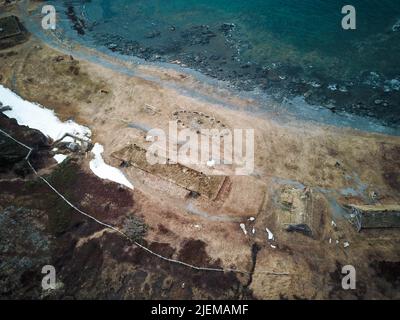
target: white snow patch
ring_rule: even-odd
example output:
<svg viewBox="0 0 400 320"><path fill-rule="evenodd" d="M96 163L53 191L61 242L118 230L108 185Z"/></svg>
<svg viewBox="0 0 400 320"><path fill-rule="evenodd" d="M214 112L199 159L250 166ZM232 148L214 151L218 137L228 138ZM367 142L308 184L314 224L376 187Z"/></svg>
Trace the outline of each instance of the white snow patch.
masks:
<svg viewBox="0 0 400 320"><path fill-rule="evenodd" d="M273 240L274 238L274 236L272 232L267 228L266 229L266 230L268 234L268 240Z"/></svg>
<svg viewBox="0 0 400 320"><path fill-rule="evenodd" d="M73 143L74 141L74 139L72 137L68 136L64 137L61 141L67 143Z"/></svg>
<svg viewBox="0 0 400 320"><path fill-rule="evenodd" d="M2 113L8 116L15 119L19 125L24 125L40 131L45 135L54 140L58 140L66 134L70 134L83 140L90 141L91 132L89 128L78 124L71 120L63 122L56 116L53 110L47 109L38 104L24 100L12 91L0 85L0 102L5 106L9 106L13 109ZM110 166L105 163L101 155L104 149L100 144L96 143L92 151L95 156L90 162L90 168L94 174L101 178L113 181L126 186L133 190L133 186L126 178L121 171L116 168ZM67 156L58 154L53 157L59 163L63 162ZM66 136L62 141L65 142L74 142L74 138ZM56 147L53 151L57 151Z"/></svg>
<svg viewBox="0 0 400 320"><path fill-rule="evenodd" d="M247 235L247 231L244 223L242 223L241 222L240 227L245 235Z"/></svg>
<svg viewBox="0 0 400 320"><path fill-rule="evenodd" d="M254 221L255 219L255 217L251 217L250 216L249 221Z"/></svg>
<svg viewBox="0 0 400 320"><path fill-rule="evenodd" d="M13 109L3 113L9 117L16 119L18 124L27 126L40 131L54 140L60 139L64 134L68 133L86 140L91 136L91 132L89 128L79 125L73 121L62 122L58 119L53 110L47 109L38 104L26 101L10 90L1 85L0 86L0 102L2 102L4 106L9 106Z"/></svg>
<svg viewBox="0 0 400 320"><path fill-rule="evenodd" d="M103 159L101 155L104 151L103 146L98 143L93 146L92 152L95 156L93 160L90 161L89 165L94 174L103 179L109 180L126 186L131 189L133 189L133 186L127 179L119 169L113 167L106 164Z"/></svg>
<svg viewBox="0 0 400 320"><path fill-rule="evenodd" d="M58 163L58 164L62 163L68 156L61 154L57 154L53 157Z"/></svg>

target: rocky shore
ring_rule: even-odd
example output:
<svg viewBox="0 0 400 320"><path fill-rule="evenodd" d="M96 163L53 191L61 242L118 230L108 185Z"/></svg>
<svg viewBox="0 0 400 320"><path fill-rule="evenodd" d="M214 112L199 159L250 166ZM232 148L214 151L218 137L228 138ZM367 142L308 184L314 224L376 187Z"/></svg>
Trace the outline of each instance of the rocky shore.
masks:
<svg viewBox="0 0 400 320"><path fill-rule="evenodd" d="M391 127L398 128L400 124L400 77L391 78L375 72L365 71L355 77L344 79L327 76L326 70L320 70L310 62L308 66L302 66L282 61L277 61L262 65L256 62L246 60L244 53L253 46L247 41L240 27L232 23L221 23L217 26L197 25L182 30L175 26L171 25L163 29L155 27L147 33L137 36L138 40L131 40L119 35L97 31L97 21L85 21L81 16L77 16L74 6L69 5L66 10L66 15L70 19L72 28L80 35L85 35L98 46L104 46L110 51L129 56L135 56L151 62L165 62L172 63L198 71L212 78L225 81L236 90L264 92L273 97L278 103L299 96L304 97L305 101L312 105L322 106L334 113L347 113L369 118Z"/></svg>

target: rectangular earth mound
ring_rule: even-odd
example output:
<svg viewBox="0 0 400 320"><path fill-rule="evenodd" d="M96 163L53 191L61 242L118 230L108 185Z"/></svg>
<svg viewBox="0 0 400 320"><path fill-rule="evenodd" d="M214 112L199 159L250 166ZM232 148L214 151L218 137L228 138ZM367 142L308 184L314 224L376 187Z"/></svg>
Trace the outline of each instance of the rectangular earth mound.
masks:
<svg viewBox="0 0 400 320"><path fill-rule="evenodd" d="M351 204L346 207L351 209L353 216L354 214L353 221L358 231L361 231L361 229L378 228L400 228L400 205L383 205L379 204L375 205L355 205Z"/></svg>
<svg viewBox="0 0 400 320"><path fill-rule="evenodd" d="M5 49L16 45L23 42L27 39L28 34L26 30L19 21L19 19L15 16L8 16L0 19L0 49Z"/></svg>
<svg viewBox="0 0 400 320"><path fill-rule="evenodd" d="M279 224L283 226L304 224L308 225L313 230L313 214L311 194L304 191L305 190L300 189L290 186L284 186L281 190L279 202L281 207L280 209L280 213L278 216L278 220Z"/></svg>
<svg viewBox="0 0 400 320"><path fill-rule="evenodd" d="M214 200L223 184L225 179L225 176L208 176L200 172L180 164L160 164L150 165L146 158L146 151L145 149L134 144L131 144L118 151L114 152L111 156L116 159L129 165L131 165L175 184L190 191L195 192L212 200Z"/></svg>

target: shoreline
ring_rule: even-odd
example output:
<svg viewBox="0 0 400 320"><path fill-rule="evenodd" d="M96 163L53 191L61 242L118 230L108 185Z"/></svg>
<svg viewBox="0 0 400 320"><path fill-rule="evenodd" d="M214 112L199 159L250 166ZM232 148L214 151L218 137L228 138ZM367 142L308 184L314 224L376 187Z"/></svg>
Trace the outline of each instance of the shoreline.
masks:
<svg viewBox="0 0 400 320"><path fill-rule="evenodd" d="M60 47L58 39L54 35L46 36L38 26L38 21L32 22L31 18L25 15L25 23L30 22L30 27L34 32L35 36L46 42L51 46L63 50L67 50L69 54L79 54L80 58L103 64L114 69L131 75L135 75L134 69L143 68L159 68L161 74L164 70L188 75L197 86L197 89L205 84L208 88L213 90L212 94L215 99L206 94L197 96L200 98L206 98L212 103L221 103L221 96L226 95L238 97L251 102L248 106L261 116L264 112L266 117L273 118L284 123L294 122L299 120L312 123L330 125L342 128L354 128L360 130L400 136L400 127L387 125L376 119L366 116L362 116L349 112L341 112L335 107L329 107L307 103L308 97L301 95L294 95L281 89L282 97L277 100L273 94L257 89L250 91L243 90L227 81L217 79L187 66L165 62L150 61L137 57L122 54L115 50L110 50L106 47L98 47L93 44L86 43L87 47L83 47L79 40L71 37L69 46L78 48L72 50ZM190 95L197 94L196 88L185 87L185 83L181 82L174 88ZM160 81L162 77L152 77L142 72L142 76L152 81ZM65 38L65 31L62 29L57 31L58 37ZM63 23L63 28L69 28L68 24ZM163 85L172 85L164 80ZM131 71L127 70L130 65Z"/></svg>
<svg viewBox="0 0 400 320"><path fill-rule="evenodd" d="M397 119L391 123L387 122L388 117L395 119L397 113L395 107L400 96L397 91L400 87L389 90L386 82L379 78L379 75L373 72L364 75L364 79L358 84L353 79L354 85L345 89L340 83L330 79L321 80L292 75L283 70L296 68L293 66L282 66L282 72L277 69L261 71L260 66L253 66L262 73L255 77L261 81L267 81L268 86L251 85L248 89L234 83L244 75L244 82L248 82L245 74L240 74L242 71L246 73L249 69L240 67L233 73L238 73L238 77L234 78L221 77L211 74L206 70L222 69L218 65L208 67L207 63L214 63L212 58L206 60L204 67L199 69L195 58L190 58L186 61L174 56L164 56L159 53L147 55L140 44L129 45L129 41L121 39L96 42L94 35L80 37L87 32L93 32L89 26L91 22L81 21L81 36L75 35L69 23L72 14L76 15L73 21L86 18L83 13L79 13L69 11L62 23L60 34L81 45L85 45L102 53L124 61L164 68L168 68L194 76L201 82L207 82L212 86L221 87L235 95L253 99L263 109L269 110L268 105L273 104L279 105L283 112L294 118L298 118L335 125L341 127L346 126L368 131L374 131L399 135L400 129ZM221 35L214 29L212 39L226 36L234 27L224 22L221 26ZM194 28L192 39L202 39L203 35L211 33L207 26L202 26L208 30ZM123 47L140 47L139 51L131 49L127 51ZM203 46L207 50L208 37ZM382 86L374 87L382 80ZM382 116L377 117L375 112L379 112ZM154 54L158 59L151 58ZM64 17L64 11L59 14ZM230 41L234 41L229 34ZM43 36L41 40L47 40ZM274 79L269 79L273 75Z"/></svg>

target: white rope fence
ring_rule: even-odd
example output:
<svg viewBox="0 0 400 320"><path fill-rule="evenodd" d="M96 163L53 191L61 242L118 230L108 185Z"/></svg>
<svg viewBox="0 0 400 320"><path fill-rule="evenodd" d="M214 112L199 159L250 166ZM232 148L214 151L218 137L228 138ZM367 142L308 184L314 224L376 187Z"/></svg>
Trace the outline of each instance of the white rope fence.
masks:
<svg viewBox="0 0 400 320"><path fill-rule="evenodd" d="M149 253L159 258L168 262L177 264L181 265L200 271L228 272L240 273L241 274L251 275L256 273L272 275L281 276L289 275L289 273L285 272L280 273L276 272L264 271L255 272L243 271L235 269L229 268L220 268L202 267L196 266L177 260L165 257L153 251L132 239L125 233L119 229L113 226L103 222L99 220L87 213L81 210L73 204L67 199L53 186L43 177L37 172L30 162L29 159L33 150L34 149L19 141L6 132L1 129L0 130L1 133L14 141L25 148L29 151L25 159L27 163L34 173L36 175L47 185L65 202L72 208L79 213L101 225L107 228L111 229L120 234L127 239L132 243L137 246Z"/></svg>

